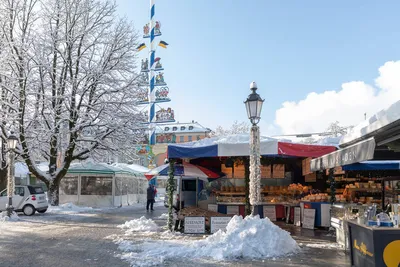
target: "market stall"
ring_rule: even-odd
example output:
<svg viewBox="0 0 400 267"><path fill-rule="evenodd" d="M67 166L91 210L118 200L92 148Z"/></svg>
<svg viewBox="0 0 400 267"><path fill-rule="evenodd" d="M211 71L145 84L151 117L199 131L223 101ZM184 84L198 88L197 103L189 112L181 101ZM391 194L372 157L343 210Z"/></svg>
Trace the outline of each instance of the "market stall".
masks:
<svg viewBox="0 0 400 267"><path fill-rule="evenodd" d="M210 185L206 185L199 197L199 206L206 210L210 204L212 209L220 213L230 215L245 215L245 178L246 167L245 159L249 154L249 135L243 135L230 136L206 139L191 143L173 144L168 144L168 158L189 161L224 173L225 177ZM308 157L317 157L336 150L334 146L307 145L282 142L274 138L261 137L260 147L262 156L261 165L262 200L257 210L261 217L269 217L272 221L285 219L289 222L294 222L294 207L300 207L300 201L302 197L313 192L311 185L305 186L301 168L302 160ZM326 195L319 195L320 192L315 192L315 196L322 199ZM294 184L298 179L299 183Z"/></svg>

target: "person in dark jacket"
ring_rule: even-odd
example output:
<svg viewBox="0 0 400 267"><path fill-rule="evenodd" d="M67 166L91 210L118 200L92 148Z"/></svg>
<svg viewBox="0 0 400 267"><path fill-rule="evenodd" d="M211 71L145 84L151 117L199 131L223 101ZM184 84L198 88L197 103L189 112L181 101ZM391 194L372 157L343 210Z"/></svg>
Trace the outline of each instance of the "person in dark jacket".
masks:
<svg viewBox="0 0 400 267"><path fill-rule="evenodd" d="M155 210L153 209L153 205L155 201L156 190L154 186L155 185L149 185L149 187L147 189L147 201L146 210L149 211L149 205L151 209L151 211Z"/></svg>

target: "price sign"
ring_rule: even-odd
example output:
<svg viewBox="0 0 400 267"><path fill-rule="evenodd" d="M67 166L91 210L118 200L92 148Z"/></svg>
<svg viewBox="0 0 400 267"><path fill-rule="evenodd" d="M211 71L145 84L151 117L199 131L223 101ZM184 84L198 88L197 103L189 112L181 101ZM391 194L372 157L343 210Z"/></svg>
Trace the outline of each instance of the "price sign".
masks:
<svg viewBox="0 0 400 267"><path fill-rule="evenodd" d="M186 216L184 222L184 233L191 234L204 234L205 232L205 217L194 217Z"/></svg>
<svg viewBox="0 0 400 267"><path fill-rule="evenodd" d="M294 225L297 226L301 226L301 208L299 207L295 207L294 210Z"/></svg>
<svg viewBox="0 0 400 267"><path fill-rule="evenodd" d="M269 218L271 221L276 221L276 210L275 206L263 206L263 210L264 216L265 217Z"/></svg>
<svg viewBox="0 0 400 267"><path fill-rule="evenodd" d="M239 215L239 206L234 206L228 205L227 208L227 214L234 215Z"/></svg>
<svg viewBox="0 0 400 267"><path fill-rule="evenodd" d="M208 210L211 211L218 212L218 205L216 204L208 204Z"/></svg>
<svg viewBox="0 0 400 267"><path fill-rule="evenodd" d="M226 227L231 219L231 217L210 217L210 225L211 233L214 233L218 231L218 230L222 230L225 231L226 229Z"/></svg>
<svg viewBox="0 0 400 267"><path fill-rule="evenodd" d="M308 229L314 229L315 221L315 209L304 209L303 214L304 215L303 222L303 228Z"/></svg>

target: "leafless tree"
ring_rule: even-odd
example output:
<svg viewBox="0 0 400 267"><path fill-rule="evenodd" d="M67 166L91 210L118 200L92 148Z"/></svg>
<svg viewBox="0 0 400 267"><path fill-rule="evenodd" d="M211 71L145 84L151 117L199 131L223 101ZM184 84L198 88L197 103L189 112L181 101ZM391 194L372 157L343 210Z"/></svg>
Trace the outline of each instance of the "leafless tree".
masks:
<svg viewBox="0 0 400 267"><path fill-rule="evenodd" d="M127 143L135 141L141 119L135 106L138 87L137 85L136 58L137 34L131 25L125 20L117 17L115 3L107 0L2 0L0 4L0 45L3 49L0 61L1 114L3 118L1 129L2 138L6 138L11 121L15 123L15 130L20 140L19 155L28 165L29 171L48 186L51 205L59 205L59 186L61 179L65 176L72 161L86 159L102 151L117 151L122 144L126 147ZM49 172L42 172L34 163L39 160L49 161Z"/></svg>

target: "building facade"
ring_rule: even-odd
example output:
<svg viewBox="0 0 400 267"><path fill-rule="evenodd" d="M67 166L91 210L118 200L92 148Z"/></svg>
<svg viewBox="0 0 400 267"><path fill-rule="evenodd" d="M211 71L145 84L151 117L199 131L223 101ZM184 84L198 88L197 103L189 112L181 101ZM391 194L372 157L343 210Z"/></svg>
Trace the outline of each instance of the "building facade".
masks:
<svg viewBox="0 0 400 267"><path fill-rule="evenodd" d="M200 123L192 121L191 123L174 123L168 124L158 125L156 131L156 144L176 143L180 143L196 141L206 138L210 137L211 129L204 127Z"/></svg>

